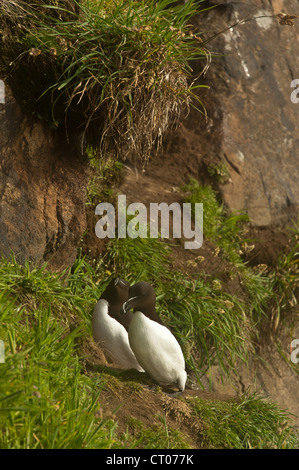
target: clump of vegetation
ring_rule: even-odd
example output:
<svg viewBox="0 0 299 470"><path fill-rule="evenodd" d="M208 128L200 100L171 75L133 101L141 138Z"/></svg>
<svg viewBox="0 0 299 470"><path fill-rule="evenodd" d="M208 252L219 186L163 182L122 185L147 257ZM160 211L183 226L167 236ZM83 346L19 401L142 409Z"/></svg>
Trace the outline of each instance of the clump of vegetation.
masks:
<svg viewBox="0 0 299 470"><path fill-rule="evenodd" d="M232 267L231 275L238 276L248 295L248 300L244 310L248 319L256 326L251 332L258 337L262 334L264 339L271 337L283 357L285 357L285 353L275 335L279 327L285 327L293 329L298 322L299 262L299 227L295 222L293 231L290 230L290 237L289 244L284 251L278 256L276 266L271 268L265 264L249 267L243 259L254 247L255 241L246 238L248 223L248 218L246 214L227 214L222 204L218 202L217 194L210 186L201 186L196 180L192 179L182 188L185 193L185 201L193 203L202 202L204 206L204 218L203 223L205 236L216 244L216 254L230 262ZM298 373L298 368L288 360L289 365Z"/></svg>
<svg viewBox="0 0 299 470"><path fill-rule="evenodd" d="M159 144L166 129L180 119L181 115L187 113L193 98L199 100L194 93L190 61L195 58L206 58L208 54L202 45L200 37L189 30L188 21L199 9L194 0L176 6L172 0L138 2L131 0L103 1L75 1L66 3L45 1L34 7L23 2L14 2L11 6L7 0L1 0L3 22L9 17L9 28L6 20L6 32L1 34L0 47L4 60L2 67L8 76L8 80L23 102L24 108L46 119L55 126L66 126L69 133L81 131L80 144L82 151L85 142L91 141L95 148L100 149L101 156L126 157L127 153L134 151L145 161L153 147L154 143ZM19 14L25 16L21 26L11 21L15 14L19 21Z"/></svg>
<svg viewBox="0 0 299 470"><path fill-rule="evenodd" d="M190 449L187 436L186 436L177 429L173 429L167 425L167 421L165 416L160 416L159 414L158 418L161 423L148 427L144 426L143 423L135 418L130 417L127 421L130 432L139 448L148 449Z"/></svg>
<svg viewBox="0 0 299 470"><path fill-rule="evenodd" d="M249 294L250 304L246 309L250 317L254 315L255 321L258 322L265 317L265 309L273 293L269 279L262 271L255 271L247 266L243 259L244 255L254 247L253 241L246 237L249 225L249 219L247 214L243 212L238 212L227 214L223 205L223 203L219 202L217 193L211 186L201 186L197 180L191 178L187 184L181 188L184 193L184 200L192 204L199 203L203 203L203 232L205 238L215 243L216 247L215 252L215 256L219 256L225 259L231 263L232 269L231 275L240 277ZM194 210L192 211L193 217L195 216Z"/></svg>
<svg viewBox="0 0 299 470"><path fill-rule="evenodd" d="M288 421L287 414L275 404L270 402L255 394L250 395L244 395L236 400L220 401L208 401L197 398L187 399L188 405L192 401L194 411L204 424L202 432L202 444L204 448L216 448L249 449L255 448L264 449L270 448L278 449L295 448L298 444L298 438L292 426Z"/></svg>
<svg viewBox="0 0 299 470"><path fill-rule="evenodd" d="M0 300L0 336L5 346L5 362L0 365L0 448L70 448L99 447L106 448L111 446L113 433L111 422L100 419L98 415L99 409L98 399L101 388L100 381L90 379L82 374L78 353L78 343L81 339L84 331L80 326L72 331L63 323L51 305L42 305L34 311L22 306L21 302L13 302L9 293L2 293ZM11 277L15 273L11 268Z"/></svg>
<svg viewBox="0 0 299 470"><path fill-rule="evenodd" d="M189 182L181 188L185 194L184 201L192 204L192 213L194 218L194 203L203 203L203 228L204 236L216 243L219 248L224 252L230 261L237 262L240 258L242 244L245 241L244 234L246 232L249 220L247 214L239 212L228 215L226 215L223 204L218 201L216 190L209 186L201 186L197 180L190 178Z"/></svg>
<svg viewBox="0 0 299 470"><path fill-rule="evenodd" d="M275 293L272 303L270 320L274 331L278 328L281 318L287 318L294 321L298 318L299 312L298 305L299 283L299 228L298 224L294 224L294 229L290 239L290 247L288 251L281 254L278 259L277 265L274 269L268 270L268 276L272 291Z"/></svg>
<svg viewBox="0 0 299 470"><path fill-rule="evenodd" d="M114 191L115 187L120 180L121 175L122 163L111 158L101 159L97 158L96 152L90 147L87 152L89 156L89 166L90 176L87 191L87 200L86 205L91 206L93 211L95 206L100 203L110 201L114 198Z"/></svg>
<svg viewBox="0 0 299 470"><path fill-rule="evenodd" d="M230 174L227 166L226 163L221 162L219 163L213 163L208 166L207 169L209 176L218 183L222 184L227 183L230 177Z"/></svg>

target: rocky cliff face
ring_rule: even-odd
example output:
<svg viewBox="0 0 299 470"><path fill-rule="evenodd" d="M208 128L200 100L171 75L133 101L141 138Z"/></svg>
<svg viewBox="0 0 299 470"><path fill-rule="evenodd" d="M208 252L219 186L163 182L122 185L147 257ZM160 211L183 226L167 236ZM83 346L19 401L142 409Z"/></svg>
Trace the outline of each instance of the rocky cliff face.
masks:
<svg viewBox="0 0 299 470"><path fill-rule="evenodd" d="M294 26L282 26L274 16L280 12L299 15L299 0L249 0L236 2L228 0L221 2L221 6L210 11L203 19L201 14L198 19L200 30L215 33L243 19L254 17L261 17L255 20L246 22L226 31L208 45L213 52L226 55L214 59L205 79L211 88L205 99L210 119L208 124L209 132L209 148L227 164L232 179L220 188L225 201L230 211L246 209L253 224L260 226L284 223L293 218L297 220L299 212L299 105L291 101L291 93L295 90L291 86L292 81L299 78L299 58L298 54L299 20L294 21Z"/></svg>
<svg viewBox="0 0 299 470"><path fill-rule="evenodd" d="M15 253L17 260L22 263L28 259L39 265L47 260L50 269L63 269L73 262L77 253L77 247L86 225L85 212L85 203L87 179L87 162L80 161L65 142L65 138L54 133L38 121L29 119L22 114L8 87L5 87L5 103L0 104L0 196L1 200L0 213L0 253L9 256L11 250Z"/></svg>
<svg viewBox="0 0 299 470"><path fill-rule="evenodd" d="M281 11L291 14L299 14L298 0L253 0L239 1L223 0L219 7L198 16L196 28L205 32L205 37L213 35L244 18L261 17L229 29L209 43L210 50L221 55L215 58L203 81L211 87L202 94L209 118L206 123L196 111L177 131L170 133L165 142L164 154L150 164L149 171L161 173L161 164L165 170L164 178L172 184L183 184L191 174L202 181L202 174L211 161L226 163L231 178L220 187L225 202L229 210L247 210L253 225L260 226L283 224L299 217L299 103L294 103L291 98L293 80L299 79L299 58L298 54L299 20L292 27L280 25L275 15ZM85 228L85 197L87 181L87 164L75 155L62 137L49 130L36 120L31 120L24 116L7 87L4 105L2 93L0 99L0 252L7 256L12 249L21 263L27 258L39 264L46 260L54 270L70 265L75 256L78 243Z"/></svg>

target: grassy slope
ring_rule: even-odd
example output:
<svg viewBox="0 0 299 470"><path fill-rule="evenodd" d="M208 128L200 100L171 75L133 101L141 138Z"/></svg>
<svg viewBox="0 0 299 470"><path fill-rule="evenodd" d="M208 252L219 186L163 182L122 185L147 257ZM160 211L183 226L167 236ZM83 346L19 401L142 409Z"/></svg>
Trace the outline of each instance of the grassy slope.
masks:
<svg viewBox="0 0 299 470"><path fill-rule="evenodd" d="M93 306L110 277L116 272L133 282L139 279L148 279L155 285L160 313L165 321L172 326L181 343L189 366L199 382L206 367L215 360L222 366L224 373L230 374L236 359L247 360L248 352L254 353L253 340L257 331L256 321L261 309L253 312L254 298L261 296L261 278L242 263L241 259L233 260L232 265L249 285L248 295L252 303L228 294L217 279L210 280L199 275L186 277L172 268L172 247L158 240L116 240L110 240L105 257L96 265L79 256L71 270L60 274L49 273L45 267L38 269L20 266L13 260L1 260L0 277L1 294L0 307L0 336L5 346L5 362L0 365L0 444L2 448L175 448L196 447L269 448L298 446L298 442L288 417L277 405L258 396L245 394L234 400L191 393L169 402L159 388L155 391L146 390L141 384L152 384L150 379L139 373L124 372L105 366L101 360L96 360L98 353L92 342L90 325ZM282 262L284 273L262 277L265 299L275 299L283 306L282 291L293 300L290 293L294 284L294 262L298 248L296 244L293 252ZM215 222L219 234L223 225L230 225L219 205ZM235 225L225 234L241 246L242 238ZM144 402L153 403L145 411L149 420L140 419L137 412ZM215 238L225 257L231 257L225 249L225 240ZM280 279L290 280L281 290ZM191 194L195 197L199 188L193 187Z"/></svg>

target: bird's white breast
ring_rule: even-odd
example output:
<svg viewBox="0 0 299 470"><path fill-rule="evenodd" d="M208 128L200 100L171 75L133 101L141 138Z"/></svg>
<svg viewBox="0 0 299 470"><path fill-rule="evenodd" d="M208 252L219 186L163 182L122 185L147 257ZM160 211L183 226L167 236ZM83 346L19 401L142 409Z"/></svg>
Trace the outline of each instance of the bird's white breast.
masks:
<svg viewBox="0 0 299 470"><path fill-rule="evenodd" d="M143 370L138 363L129 343L127 330L118 321L109 315L109 307L108 302L104 299L100 299L97 303L94 309L92 321L92 330L94 341L98 343L106 352L111 359L123 367L128 368L134 368L142 372Z"/></svg>
<svg viewBox="0 0 299 470"><path fill-rule="evenodd" d="M164 326L156 322L151 320L141 312L135 312L129 328L129 339L130 345L140 365L157 381L163 383L183 383L184 389L186 379L185 364L183 353L177 341L170 331Z"/></svg>

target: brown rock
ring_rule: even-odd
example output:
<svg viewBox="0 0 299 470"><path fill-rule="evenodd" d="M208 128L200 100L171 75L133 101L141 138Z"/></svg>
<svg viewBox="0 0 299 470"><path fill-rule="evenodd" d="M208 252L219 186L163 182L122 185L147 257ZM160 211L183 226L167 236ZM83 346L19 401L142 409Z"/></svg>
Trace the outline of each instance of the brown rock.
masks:
<svg viewBox="0 0 299 470"><path fill-rule="evenodd" d="M86 225L85 206L87 179L87 163L78 158L67 143L65 137L51 131L42 122L27 118L21 112L8 87L5 87L5 104L0 104L0 196L1 200L0 213L0 253L9 256L11 250L21 264L27 259L39 265L47 260L49 269L58 270L70 266L75 259L79 242Z"/></svg>
<svg viewBox="0 0 299 470"><path fill-rule="evenodd" d="M299 106L291 101L291 81L299 77L298 39L299 35L299 20L293 20L294 26L280 25L276 16L282 9L286 14L299 15L298 0L273 1L267 0L253 0L238 2L227 0L222 2L222 7L211 10L204 18L204 28L202 22L203 16L199 14L198 21L203 31L212 28L214 33L218 32L241 20L256 17L260 18L246 22L226 31L209 44L210 50L226 55L214 59L205 79L211 87L209 93L205 97L215 139L214 146L219 157L226 162L232 179L220 188L229 211L242 209L247 211L253 224L259 226L282 224L292 219L297 219L299 212ZM215 115L215 102L218 109Z"/></svg>

